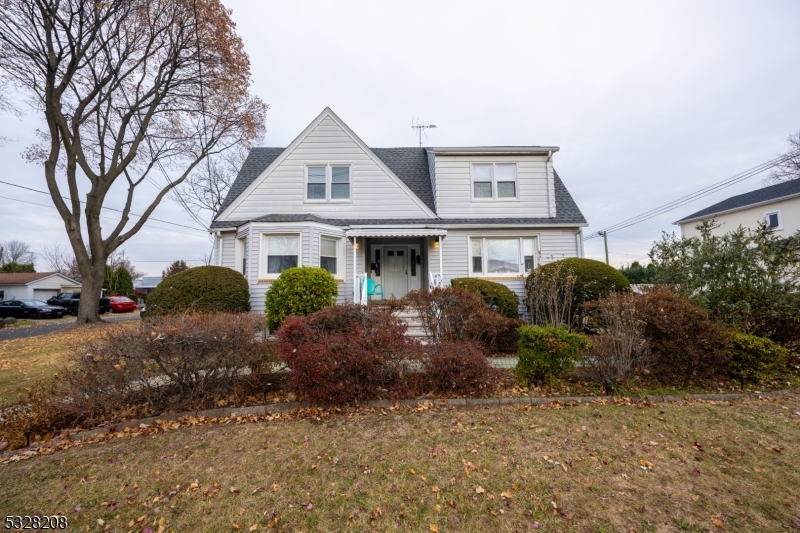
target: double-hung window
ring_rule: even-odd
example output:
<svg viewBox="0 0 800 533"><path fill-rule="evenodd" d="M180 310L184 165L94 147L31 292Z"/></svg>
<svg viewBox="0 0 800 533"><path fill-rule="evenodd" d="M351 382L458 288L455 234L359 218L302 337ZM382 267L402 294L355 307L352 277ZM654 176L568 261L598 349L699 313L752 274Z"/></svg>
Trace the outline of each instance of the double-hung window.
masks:
<svg viewBox="0 0 800 533"><path fill-rule="evenodd" d="M288 235L267 235L263 235L262 260L262 277L277 277L282 271L299 265L300 243L300 237L298 234Z"/></svg>
<svg viewBox="0 0 800 533"><path fill-rule="evenodd" d="M321 237L320 242L320 267L326 270L335 276L338 270L339 243L339 239L337 239L326 237Z"/></svg>
<svg viewBox="0 0 800 533"><path fill-rule="evenodd" d="M513 163L477 163L472 165L472 174L473 198L478 200L485 199L518 199L518 191L517 165Z"/></svg>
<svg viewBox="0 0 800 533"><path fill-rule="evenodd" d="M351 165L325 164L327 165L306 165L306 182L305 201L310 202L348 202L351 198Z"/></svg>
<svg viewBox="0 0 800 533"><path fill-rule="evenodd" d="M471 238L470 242L471 258L471 274L476 275L497 276L510 275L518 275L532 270L536 267L535 239L529 238Z"/></svg>
<svg viewBox="0 0 800 533"><path fill-rule="evenodd" d="M774 230L782 230L781 212L778 211L771 212L765 213L766 226Z"/></svg>

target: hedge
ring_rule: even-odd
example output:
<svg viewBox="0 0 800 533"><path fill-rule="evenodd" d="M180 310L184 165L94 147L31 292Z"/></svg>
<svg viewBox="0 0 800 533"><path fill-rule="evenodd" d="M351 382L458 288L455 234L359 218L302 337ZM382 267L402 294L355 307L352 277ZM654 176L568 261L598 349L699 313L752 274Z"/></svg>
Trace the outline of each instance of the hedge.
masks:
<svg viewBox="0 0 800 533"><path fill-rule="evenodd" d="M591 347L592 343L583 334L571 333L566 329L554 327L522 326L518 329L520 337L519 344L519 355L516 371L521 383L526 386L534 382L544 384L555 378L563 377L574 370L575 363L579 359L581 351Z"/></svg>
<svg viewBox="0 0 800 533"><path fill-rule="evenodd" d="M512 290L502 284L477 278L455 278L451 280L452 287L460 287L479 293L488 306L494 311L506 317L515 319L519 318L519 298Z"/></svg>
<svg viewBox="0 0 800 533"><path fill-rule="evenodd" d="M331 273L321 268L303 266L285 269L274 282L266 294L265 299L268 328L272 331L277 330L288 316L304 316L316 312L334 305L338 294L338 285Z"/></svg>
<svg viewBox="0 0 800 533"><path fill-rule="evenodd" d="M190 310L194 312L245 312L250 310L248 283L242 274L226 267L212 266L201 266L186 270L163 280L146 298L147 316L165 315Z"/></svg>
<svg viewBox="0 0 800 533"><path fill-rule="evenodd" d="M736 375L743 375L754 380L770 379L777 376L786 370L786 364L790 354L787 349L769 339L742 333L736 333L733 337L728 351L732 357L729 363L729 370Z"/></svg>
<svg viewBox="0 0 800 533"><path fill-rule="evenodd" d="M541 272L546 274L558 271L557 264L562 266L561 272L569 271L575 278L574 294L572 308L573 316L577 313L584 302L597 300L607 295L611 292L626 292L630 290L630 284L626 277L618 270L600 261L583 258L568 258L537 267ZM527 283L531 283L533 278L529 275Z"/></svg>

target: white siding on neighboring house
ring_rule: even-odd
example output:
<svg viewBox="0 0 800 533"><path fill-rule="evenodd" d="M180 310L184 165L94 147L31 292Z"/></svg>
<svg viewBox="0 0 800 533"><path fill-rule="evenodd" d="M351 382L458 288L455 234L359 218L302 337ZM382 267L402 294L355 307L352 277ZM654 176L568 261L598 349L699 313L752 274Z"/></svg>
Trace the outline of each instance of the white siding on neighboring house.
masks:
<svg viewBox="0 0 800 533"><path fill-rule="evenodd" d="M527 155L467 156L437 155L435 159L435 193L437 212L441 218L508 217L547 218L556 215L554 182L551 167L549 173L549 188L546 156ZM472 199L472 163L517 163L518 199ZM548 204L548 188L550 197Z"/></svg>
<svg viewBox="0 0 800 533"><path fill-rule="evenodd" d="M776 201L721 214L713 217L720 226L711 233L715 235L721 235L734 231L741 225L746 228L755 229L759 221L764 221L767 213L779 213L780 221L780 227L774 231L776 235L787 238L800 230L800 196ZM687 238L700 236L700 232L695 228L701 221L697 220L680 224L682 236Z"/></svg>
<svg viewBox="0 0 800 533"><path fill-rule="evenodd" d="M217 220L250 220L266 214L296 213L313 213L324 217L341 218L421 218L430 216L415 197L383 170L372 158L347 132L329 116L324 118L286 158L281 162L262 180L262 176L255 180L257 186L248 194L244 194L240 203ZM323 164L351 164L351 203L306 203L305 198L305 165L314 163Z"/></svg>
<svg viewBox="0 0 800 533"><path fill-rule="evenodd" d="M29 298L28 293L28 287L25 285L0 285L0 290L4 292L2 300L23 299Z"/></svg>

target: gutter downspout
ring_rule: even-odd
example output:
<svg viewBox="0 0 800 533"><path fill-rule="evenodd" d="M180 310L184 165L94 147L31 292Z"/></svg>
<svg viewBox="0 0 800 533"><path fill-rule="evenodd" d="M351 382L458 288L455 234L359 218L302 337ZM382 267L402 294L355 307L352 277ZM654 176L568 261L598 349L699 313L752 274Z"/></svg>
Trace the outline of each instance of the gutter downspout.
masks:
<svg viewBox="0 0 800 533"><path fill-rule="evenodd" d="M551 199L551 176L550 167L552 160L552 151L548 151L548 156L546 162L546 174L547 194L547 198L548 218L554 218Z"/></svg>

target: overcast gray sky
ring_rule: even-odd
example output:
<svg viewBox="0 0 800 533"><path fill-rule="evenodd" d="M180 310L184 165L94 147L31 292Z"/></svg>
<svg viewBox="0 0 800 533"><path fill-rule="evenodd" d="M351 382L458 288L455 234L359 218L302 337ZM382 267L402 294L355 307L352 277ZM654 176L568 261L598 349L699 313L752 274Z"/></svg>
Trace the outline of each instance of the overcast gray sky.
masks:
<svg viewBox="0 0 800 533"><path fill-rule="evenodd" d="M417 143L410 125L413 116L438 126L428 136L427 145L559 145L554 165L590 223L587 234L760 164L788 148L786 137L800 128L800 3L794 1L636 2L454 2L311 2L227 0L251 58L255 92L270 105L265 146L286 146L326 106L330 106L368 145L376 147L413 146ZM21 203L51 204L48 196L0 184L0 241L17 238L38 247L56 241L67 244L63 225L54 208ZM156 276L171 260L184 259L193 264L211 247L205 232L153 222L123 247L139 269ZM612 265L642 260L662 231L677 231L671 222L727 197L761 187L762 175L609 237ZM30 112L25 118L0 117L0 134L16 139L0 148L0 180L45 190L42 168L23 162L20 154L32 141L39 119ZM156 211L155 218L195 226L176 204L167 202ZM603 259L602 239L586 241L587 256ZM122 197L108 202L119 208Z"/></svg>

